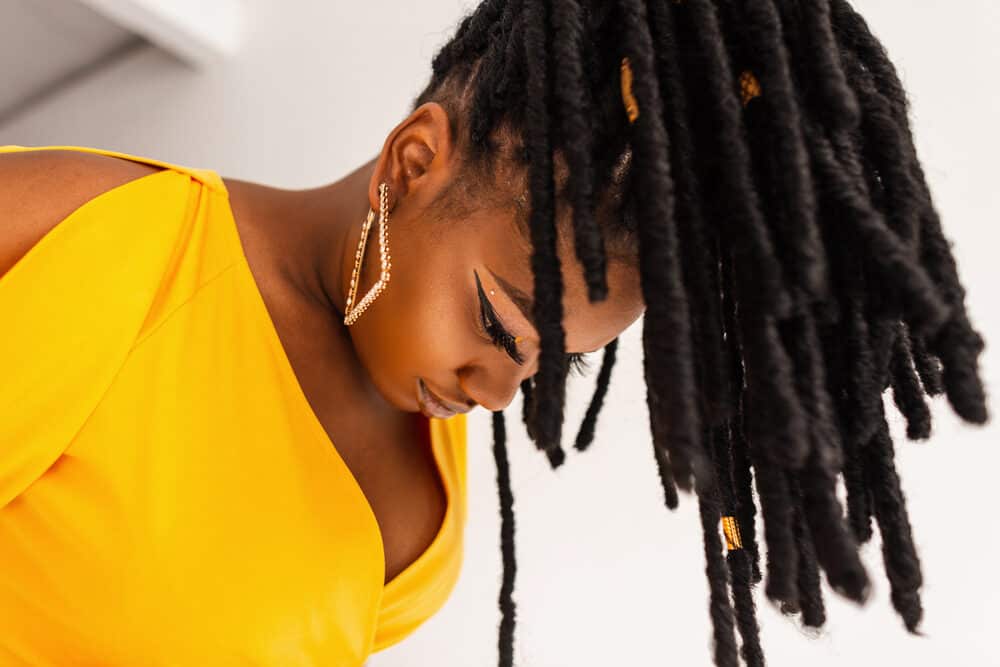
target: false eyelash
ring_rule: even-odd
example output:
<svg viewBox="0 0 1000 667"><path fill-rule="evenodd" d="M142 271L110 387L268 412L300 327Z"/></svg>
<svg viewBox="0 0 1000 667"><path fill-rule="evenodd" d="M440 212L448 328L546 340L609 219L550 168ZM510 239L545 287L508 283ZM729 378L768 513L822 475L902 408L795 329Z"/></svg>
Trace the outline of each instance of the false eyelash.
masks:
<svg viewBox="0 0 1000 667"><path fill-rule="evenodd" d="M496 317L480 288L480 296L481 308L480 313L482 330L492 341L498 347L506 351L508 355L512 357L516 363L521 364L525 363L523 357L516 348L516 344L512 335L504 329L502 325L498 322ZM489 319L487 316L487 311L489 311Z"/></svg>
<svg viewBox="0 0 1000 667"><path fill-rule="evenodd" d="M496 346L505 350L519 365L524 363L523 357L517 349L514 341L514 337L504 330L498 322L484 322L486 331Z"/></svg>
<svg viewBox="0 0 1000 667"><path fill-rule="evenodd" d="M509 356L519 365L524 363L523 356L518 352L514 338L501 324L484 293L478 274L474 269L478 295L480 303L480 324L482 333L489 337L496 346L506 351ZM486 317L489 312L489 318Z"/></svg>
<svg viewBox="0 0 1000 667"><path fill-rule="evenodd" d="M496 345L502 349L505 349L519 363L523 363L523 359L517 350L512 336L501 328L494 322L486 324L488 334ZM581 376L585 374L590 369L590 365L585 356L586 353L567 353L566 358L567 364L570 374Z"/></svg>
<svg viewBox="0 0 1000 667"><path fill-rule="evenodd" d="M584 375L590 368L589 362L585 358L585 353L571 353L566 355L570 371L571 374Z"/></svg>
<svg viewBox="0 0 1000 667"><path fill-rule="evenodd" d="M474 270L476 278L481 307L480 312L480 322L482 333L488 336L497 347L504 350L519 364L525 363L523 357L517 349L513 337L502 325L497 319L494 311L486 298L477 274ZM585 353L570 353L565 356L570 374L583 375L591 368L585 357ZM490 314L487 319L487 310Z"/></svg>

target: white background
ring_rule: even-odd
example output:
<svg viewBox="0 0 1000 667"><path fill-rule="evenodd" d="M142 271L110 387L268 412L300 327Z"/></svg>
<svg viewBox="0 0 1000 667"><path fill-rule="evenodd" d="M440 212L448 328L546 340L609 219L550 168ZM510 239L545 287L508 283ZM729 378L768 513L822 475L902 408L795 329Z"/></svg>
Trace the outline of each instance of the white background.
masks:
<svg viewBox="0 0 1000 667"><path fill-rule="evenodd" d="M242 53L208 71L194 71L154 48L142 48L0 126L0 144L96 146L151 157L283 187L304 188L335 180L376 153L430 73L430 57L451 33L468 3L446 0L364 2L247 0L249 28ZM677 512L665 510L652 463L641 370L640 321L622 336L618 362L592 450L552 473L522 432L519 399L507 410L517 518L517 664L534 667L629 665L710 665L710 626L700 529L694 499L685 495ZM763 639L770 665L908 664L1000 665L995 633L1000 617L996 562L1000 542L995 500L1000 464L998 429L961 424L942 397L934 399L934 433L931 442L909 443L887 393L900 472L924 572L925 639L908 635L890 607L877 534L863 552L876 588L868 606L861 610L827 592L829 623L816 639L759 600ZM997 226L1000 209L996 172L1000 146L1000 12L993 0L855 0L900 68L911 98L918 147L967 291L971 320L988 341L981 371L989 393L998 386ZM369 660L374 667L495 665L499 582L498 519L488 413L480 409L469 414L469 514L465 564L460 581L445 608L407 640ZM572 385L565 437L573 437L592 389L593 375Z"/></svg>

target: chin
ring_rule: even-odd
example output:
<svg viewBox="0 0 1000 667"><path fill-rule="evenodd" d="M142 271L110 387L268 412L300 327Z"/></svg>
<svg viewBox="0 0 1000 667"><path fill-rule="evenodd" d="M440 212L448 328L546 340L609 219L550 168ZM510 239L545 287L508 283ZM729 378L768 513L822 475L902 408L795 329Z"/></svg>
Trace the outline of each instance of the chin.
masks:
<svg viewBox="0 0 1000 667"><path fill-rule="evenodd" d="M382 403L395 409L406 412L420 412L420 407L417 399L416 388L416 376L407 372L392 372L385 363L377 363L378 355L373 355L375 359L370 359L366 349L355 347L355 351L358 364L356 374L364 378L362 382L363 386L359 388L372 404Z"/></svg>
<svg viewBox="0 0 1000 667"><path fill-rule="evenodd" d="M387 377L376 374L370 376L372 385L384 402L399 410L406 412L420 412L416 391L416 376L406 375L401 378Z"/></svg>

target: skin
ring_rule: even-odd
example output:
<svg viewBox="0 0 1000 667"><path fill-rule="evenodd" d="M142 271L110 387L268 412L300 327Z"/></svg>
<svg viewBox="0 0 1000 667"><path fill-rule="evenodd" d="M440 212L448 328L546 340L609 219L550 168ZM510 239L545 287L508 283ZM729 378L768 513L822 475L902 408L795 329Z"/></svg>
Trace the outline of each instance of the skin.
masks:
<svg viewBox="0 0 1000 667"><path fill-rule="evenodd" d="M522 381L537 372L540 337L504 287L519 288L529 299L533 292L529 245L516 226L516 206L464 207L472 212L458 218L445 216L436 204L460 173L461 156L450 131L447 112L435 102L417 108L389 134L378 156L338 181L308 190L287 190L226 178L232 208L251 268L304 393L374 510L384 540L387 582L419 556L436 536L447 504L430 449L415 387L420 377L433 392L454 404L500 411L511 403ZM596 304L588 303L580 265L573 255L571 234L559 223L559 247L564 285L566 352L596 352L636 321L644 309L636 265L613 261L608 264L609 298ZM379 210L378 187L382 181L389 185L389 222L390 280L385 290L350 328L342 322L363 221L369 209ZM474 271L503 326L519 340L520 365L479 329L479 301ZM370 290L380 273L377 218L370 230L355 304Z"/></svg>

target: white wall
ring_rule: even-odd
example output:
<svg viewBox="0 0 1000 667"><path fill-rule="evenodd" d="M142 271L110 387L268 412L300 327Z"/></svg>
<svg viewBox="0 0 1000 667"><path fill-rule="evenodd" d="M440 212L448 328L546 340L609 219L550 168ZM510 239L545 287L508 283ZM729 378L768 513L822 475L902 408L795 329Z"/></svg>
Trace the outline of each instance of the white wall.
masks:
<svg viewBox="0 0 1000 667"><path fill-rule="evenodd" d="M137 53L0 128L0 144L68 144L98 146L216 170L223 174L288 187L307 187L334 180L375 153L429 73L429 58L452 30L466 4L456 0L336 2L247 0L250 21L243 54L209 72L195 72L152 49ZM519 400L508 409L519 541L517 663L534 667L630 665L708 665L710 628L700 530L693 498L683 497L677 513L665 511L652 464L640 364L639 323L623 335L618 364L593 449L552 474L522 432ZM925 639L909 636L890 607L877 536L863 550L876 587L872 601L862 611L828 593L829 624L817 641L761 602L762 632L770 665L911 664L998 665L994 628L1000 620L1000 594L994 562L1000 545L993 501L999 462L997 428L977 429L960 424L942 398L934 403L935 435L930 443L908 443L898 418L893 424L900 471L924 568ZM982 369L988 390L997 388L1000 309L995 296L998 200L995 159L1000 153L1000 91L995 78L1000 59L1000 16L993 0L856 1L901 68L910 92L920 152L967 290L972 321L988 339ZM495 663L499 561L498 525L488 412L470 413L469 514L465 568L447 607L405 642L371 659L374 667L487 665ZM574 436L592 381L579 381L572 389L566 429Z"/></svg>
<svg viewBox="0 0 1000 667"><path fill-rule="evenodd" d="M24 109L35 103L48 91L91 70L99 68L101 64L118 56L137 39L135 35L86 6L71 0L3 0L0 4L0 61L3 65L3 84L0 88L0 126ZM38 45L45 45L44 57L38 57Z"/></svg>

